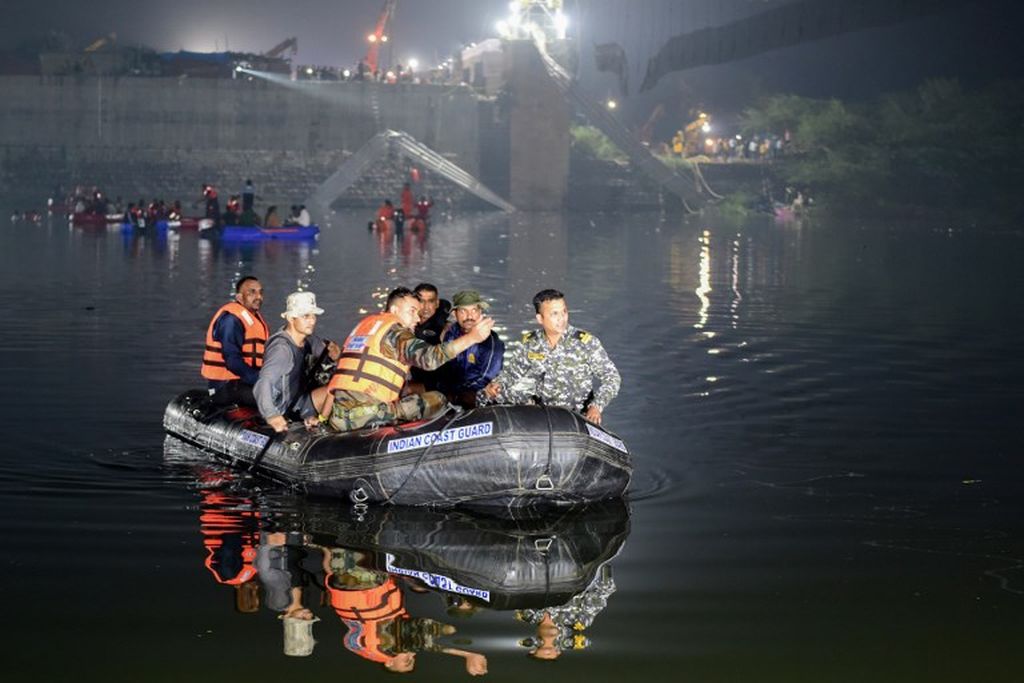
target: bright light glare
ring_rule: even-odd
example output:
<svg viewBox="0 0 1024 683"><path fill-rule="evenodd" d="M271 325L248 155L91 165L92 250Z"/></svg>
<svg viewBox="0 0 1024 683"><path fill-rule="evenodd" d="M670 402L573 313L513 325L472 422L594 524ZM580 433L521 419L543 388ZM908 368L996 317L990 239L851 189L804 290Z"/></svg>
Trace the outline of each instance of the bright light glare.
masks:
<svg viewBox="0 0 1024 683"><path fill-rule="evenodd" d="M607 108L613 110L617 108L617 102L613 99L609 99L606 104Z"/></svg>
<svg viewBox="0 0 1024 683"><path fill-rule="evenodd" d="M314 73L314 69L311 67L307 67L306 70L305 69L307 75L311 75Z"/></svg>
<svg viewBox="0 0 1024 683"><path fill-rule="evenodd" d="M568 17L560 11L557 11L554 16L554 24L559 39L564 39L566 35L566 31L568 26Z"/></svg>
<svg viewBox="0 0 1024 683"><path fill-rule="evenodd" d="M376 42L377 38L375 34L370 34L367 36L367 40L372 43Z"/></svg>
<svg viewBox="0 0 1024 683"><path fill-rule="evenodd" d="M414 58L410 58L408 62L408 67L409 65L410 70L414 70L418 69L419 65L418 59Z"/></svg>
<svg viewBox="0 0 1024 683"><path fill-rule="evenodd" d="M709 123L705 122L702 126L701 128L702 132L707 133L711 131L711 126Z"/></svg>
<svg viewBox="0 0 1024 683"><path fill-rule="evenodd" d="M388 40L388 36L386 35L382 35L380 40L382 41L380 42L387 42Z"/></svg>

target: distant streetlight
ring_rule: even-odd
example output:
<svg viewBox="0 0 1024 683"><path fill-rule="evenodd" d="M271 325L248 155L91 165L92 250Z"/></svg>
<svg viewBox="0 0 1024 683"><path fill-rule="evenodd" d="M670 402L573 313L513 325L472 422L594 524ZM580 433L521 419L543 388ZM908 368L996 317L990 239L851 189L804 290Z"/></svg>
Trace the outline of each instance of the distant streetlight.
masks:
<svg viewBox="0 0 1024 683"><path fill-rule="evenodd" d="M382 35L380 39L382 43L383 42L388 42L388 36L386 35Z"/></svg>
<svg viewBox="0 0 1024 683"><path fill-rule="evenodd" d="M615 99L609 99L606 103L607 108L610 110L615 110L618 105Z"/></svg>
<svg viewBox="0 0 1024 683"><path fill-rule="evenodd" d="M374 43L377 42L377 38L375 34L368 34L367 39L370 43Z"/></svg>
<svg viewBox="0 0 1024 683"><path fill-rule="evenodd" d="M306 70L305 69L307 75L313 75L314 71L315 70L311 67L307 67Z"/></svg>
<svg viewBox="0 0 1024 683"><path fill-rule="evenodd" d="M408 61L409 70L414 71L419 68L419 64L418 59L414 58L410 58Z"/></svg>

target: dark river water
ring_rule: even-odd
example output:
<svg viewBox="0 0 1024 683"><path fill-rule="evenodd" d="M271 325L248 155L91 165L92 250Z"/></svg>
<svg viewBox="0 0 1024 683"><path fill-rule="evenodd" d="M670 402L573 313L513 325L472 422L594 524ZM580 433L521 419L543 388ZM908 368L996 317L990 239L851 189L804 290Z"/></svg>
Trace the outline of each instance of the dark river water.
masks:
<svg viewBox="0 0 1024 683"><path fill-rule="evenodd" d="M402 636L419 653L411 678L452 681L469 675L460 656L432 651L444 646L486 655L490 680L517 680L543 672L560 681L1024 681L1024 451L1021 439L1024 234L950 226L819 219L805 224L631 215L476 215L438 221L429 234L382 242L367 231L364 213L336 214L317 243L227 246L187 232L162 237L70 228L61 221L0 226L0 296L7 326L0 348L6 434L0 462L0 529L5 613L2 646L6 680L182 681L383 679L390 673L345 648L346 629L323 589L323 561L391 561L417 634ZM205 326L240 274L257 274L266 288L265 314L274 321L297 282L310 286L325 309L318 331L338 340L390 287L432 280L446 296L467 286L483 292L504 335L513 339L532 322L531 296L544 287L565 291L574 323L597 334L622 373L623 387L604 419L634 453L635 475L628 503L557 519L505 522L465 515L378 508L360 517L342 502L303 500L165 441L160 418L169 398L201 384L198 369ZM569 616L556 662L535 662L525 641L538 633L527 607L557 607ZM231 562L252 551L292 563L256 576L253 594L223 579ZM281 619L281 577L302 587L300 600L320 618L304 631ZM456 613L457 594L495 580L497 587L473 614ZM448 593L428 591L402 571L448 586Z"/></svg>

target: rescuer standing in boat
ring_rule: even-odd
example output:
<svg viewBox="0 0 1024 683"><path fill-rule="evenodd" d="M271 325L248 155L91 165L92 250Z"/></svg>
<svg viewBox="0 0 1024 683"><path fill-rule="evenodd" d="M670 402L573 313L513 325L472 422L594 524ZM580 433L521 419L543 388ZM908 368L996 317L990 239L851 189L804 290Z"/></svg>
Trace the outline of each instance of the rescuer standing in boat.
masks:
<svg viewBox="0 0 1024 683"><path fill-rule="evenodd" d="M253 387L259 377L259 370L263 363L264 350L269 334L269 329L260 312L263 299L263 289L258 279L252 276L245 276L237 282L235 299L224 305L214 314L207 331L201 373L208 381L209 392L214 402L220 405L236 404L256 408Z"/></svg>
<svg viewBox="0 0 1024 683"><path fill-rule="evenodd" d="M445 408L446 402L444 395L438 392L402 395L411 367L434 370L475 344L484 342L490 335L493 325L492 318L483 317L470 332L446 343L434 345L416 337L413 331L419 321L420 303L415 293L407 288L401 287L390 292L383 313L367 316L355 327L346 340L328 389L334 394L335 402L330 423L338 432L357 429L369 423L388 423L421 419L435 415Z"/></svg>
<svg viewBox="0 0 1024 683"><path fill-rule="evenodd" d="M478 401L520 404L538 400L546 405L567 408L583 414L585 418L600 425L603 411L618 393L621 383L620 375L598 339L588 332L569 325L569 314L563 293L553 289L545 289L533 297L537 321L542 327L524 335L521 343L511 348L505 359L502 373L484 389Z"/></svg>

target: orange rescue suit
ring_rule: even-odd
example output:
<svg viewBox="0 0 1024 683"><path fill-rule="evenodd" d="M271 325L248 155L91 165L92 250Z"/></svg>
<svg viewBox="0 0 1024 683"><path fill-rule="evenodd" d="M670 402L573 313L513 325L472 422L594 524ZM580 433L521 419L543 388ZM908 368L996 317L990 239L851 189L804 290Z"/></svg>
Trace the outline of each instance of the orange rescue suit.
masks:
<svg viewBox="0 0 1024 683"><path fill-rule="evenodd" d="M366 317L355 327L346 340L333 375L327 389L332 392L341 391L360 392L368 395L381 402L392 403L398 400L411 367L384 356L380 344L391 326L401 323L397 317L389 312Z"/></svg>
<svg viewBox="0 0 1024 683"><path fill-rule="evenodd" d="M228 313L236 317L244 326L244 340L241 351L246 363L255 369L262 366L265 345L269 336L269 328L261 315L250 311L237 302L230 302L220 308L214 315L208 327L201 371L203 377L210 380L220 381L239 380L239 376L228 370L224 356L222 344L213 337L214 325L223 313Z"/></svg>

